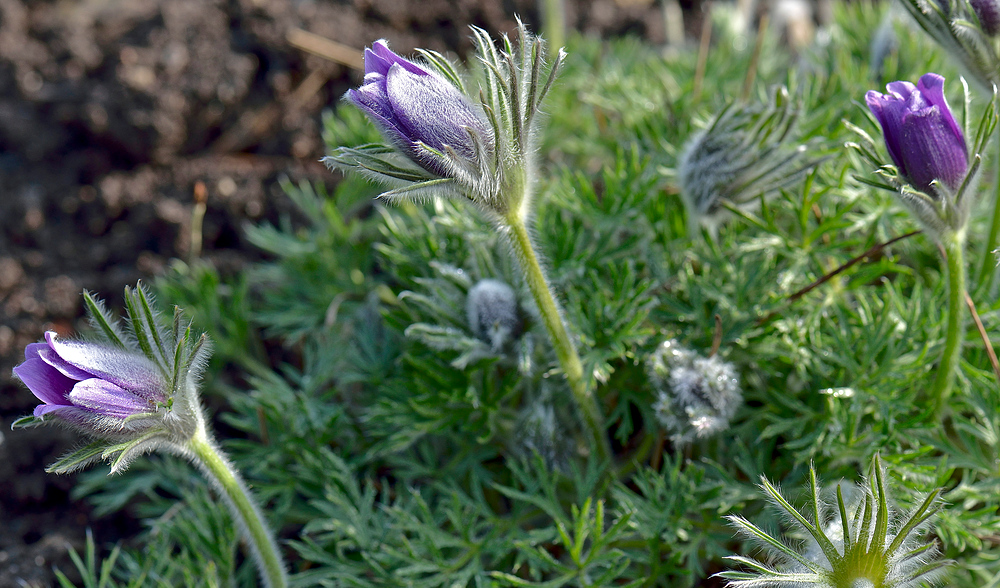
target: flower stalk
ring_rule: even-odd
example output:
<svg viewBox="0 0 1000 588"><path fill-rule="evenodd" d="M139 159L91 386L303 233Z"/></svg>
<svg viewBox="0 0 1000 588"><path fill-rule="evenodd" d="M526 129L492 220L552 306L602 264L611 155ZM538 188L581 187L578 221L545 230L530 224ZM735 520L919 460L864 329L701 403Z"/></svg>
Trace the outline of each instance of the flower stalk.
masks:
<svg viewBox="0 0 1000 588"><path fill-rule="evenodd" d="M603 416L592 391L584 377L581 360L574 344L567 331L559 309L540 264L523 218L519 215L511 214L506 218L506 225L509 230L511 245L522 268L526 282L535 300L556 353L561 368L569 385L583 423L587 430L596 456L602 463L611 460L611 450L605 431Z"/></svg>
<svg viewBox="0 0 1000 588"><path fill-rule="evenodd" d="M380 130L390 144L338 149L323 161L332 168L351 169L393 188L379 196L386 200L450 197L466 200L476 205L508 239L540 312L583 423L592 442L593 455L606 462L612 458L600 407L583 373L581 361L540 264L528 231L535 176L535 144L540 124L539 110L566 56L562 49L549 61L543 41L519 25L520 42L516 46L505 36L499 49L485 31L472 27L480 61L478 101L468 90L464 77L445 57L432 51L420 50L423 60L417 64L392 52L385 41L378 41L366 53L365 84L348 92L346 99L360 108Z"/></svg>
<svg viewBox="0 0 1000 588"><path fill-rule="evenodd" d="M45 333L45 341L26 346L24 362L14 368L14 373L41 402L30 415L13 422L13 429L56 423L75 429L93 441L65 455L47 468L47 472L62 473L73 472L99 460L110 460L112 474L124 471L135 457L153 451L165 451L192 460L221 493L250 549L265 588L285 588L288 584L287 574L273 535L236 470L223 455L207 429L198 387L211 350L207 335L196 336L177 307L169 324L155 312L152 298L142 286L124 291L128 318L120 323L98 299L83 293L98 340L90 341L65 340L52 331Z"/></svg>
<svg viewBox="0 0 1000 588"><path fill-rule="evenodd" d="M928 72L915 85L901 80L887 85L888 94L870 91L866 94L866 103L882 128L886 147L894 165L882 164L874 153L874 141L865 133L857 129L865 144L848 144L879 168L877 172L886 182L865 181L871 185L894 191L940 246L945 258L949 297L944 348L931 391L931 397L936 409L942 409L953 389L965 332L963 309L966 293L966 273L964 253L968 220L975 199L984 150L998 123L996 89L975 130L970 126L968 86L962 81L966 96L963 125L959 126L944 96L944 77ZM1000 211L995 210L993 224L987 244L989 248L1000 230ZM987 280L988 267L984 266L979 281Z"/></svg>
<svg viewBox="0 0 1000 588"><path fill-rule="evenodd" d="M265 523L260 509L250 495L249 491L238 472L224 455L218 446L202 426L184 447L192 460L223 496L251 552L263 585L268 588L284 588L288 586L288 578L286 569L273 534Z"/></svg>
<svg viewBox="0 0 1000 588"><path fill-rule="evenodd" d="M942 244L945 252L949 294L945 344L932 391L932 396L938 409L942 408L950 395L954 386L955 376L961 356L962 341L964 340L965 330L963 311L966 289L966 274L964 258L965 235L964 230L950 234Z"/></svg>

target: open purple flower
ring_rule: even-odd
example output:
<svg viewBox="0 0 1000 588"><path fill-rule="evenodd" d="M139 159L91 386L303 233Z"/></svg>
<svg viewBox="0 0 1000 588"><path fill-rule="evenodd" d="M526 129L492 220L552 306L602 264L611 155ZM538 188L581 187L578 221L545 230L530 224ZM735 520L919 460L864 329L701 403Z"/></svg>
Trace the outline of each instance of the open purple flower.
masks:
<svg viewBox="0 0 1000 588"><path fill-rule="evenodd" d="M420 143L443 154L449 148L462 158L471 162L477 157L477 145L471 134L476 134L479 144L489 150L493 149L494 141L492 129L483 115L460 90L442 76L401 57L390 50L383 39L365 51L365 72L364 83L360 88L349 90L345 97L365 112L390 142L423 168L439 176L451 175L438 159L429 155Z"/></svg>
<svg viewBox="0 0 1000 588"><path fill-rule="evenodd" d="M916 86L906 81L891 82L887 86L888 94L870 91L865 94L866 103L882 127L888 152L903 178L915 188L935 197L936 192L931 189L931 184L935 179L954 192L961 186L968 170L968 152L965 139L946 101L943 90L944 78L938 74L928 73L921 77Z"/></svg>
<svg viewBox="0 0 1000 588"><path fill-rule="evenodd" d="M169 401L168 385L155 365L146 357L113 347L94 343L60 340L54 332L45 333L46 342L27 345L25 352L25 361L12 370L42 403L33 410L34 417L41 417L51 414L78 428L109 434L132 432L142 428L140 416L151 416Z"/></svg>

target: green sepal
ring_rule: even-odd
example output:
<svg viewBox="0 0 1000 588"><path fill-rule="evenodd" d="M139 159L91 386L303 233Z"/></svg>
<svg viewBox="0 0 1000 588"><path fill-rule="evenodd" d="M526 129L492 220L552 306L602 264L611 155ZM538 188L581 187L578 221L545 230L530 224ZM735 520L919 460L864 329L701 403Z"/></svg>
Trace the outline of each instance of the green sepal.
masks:
<svg viewBox="0 0 1000 588"><path fill-rule="evenodd" d="M15 420L11 425L12 430L24 428L31 428L40 425L44 423L44 419L40 417L36 417L32 415L28 415Z"/></svg>
<svg viewBox="0 0 1000 588"><path fill-rule="evenodd" d="M321 161L329 167L361 169L376 179L383 180L398 180L408 182L420 182L437 178L425 170L414 165L397 165L393 160L399 161L401 157L397 150L382 144L370 144L354 148L340 147Z"/></svg>
<svg viewBox="0 0 1000 588"><path fill-rule="evenodd" d="M421 182L384 192L377 197L392 202L400 199L404 197L413 198L419 198L425 194L421 193L429 190L428 195L439 194L442 187L455 184L455 180L448 178L440 178Z"/></svg>
<svg viewBox="0 0 1000 588"><path fill-rule="evenodd" d="M99 440L71 451L47 467L45 471L49 473L63 474L72 472L80 469L95 461L100 460L107 450L115 445L112 441Z"/></svg>
<svg viewBox="0 0 1000 588"><path fill-rule="evenodd" d="M128 349L125 339L118 328L118 322L114 316L109 312L102 301L93 297L90 292L83 290L83 296L89 315L91 325L103 333L106 339L111 343L122 349Z"/></svg>
<svg viewBox="0 0 1000 588"><path fill-rule="evenodd" d="M436 51L417 48L416 52L422 56L434 69L456 87L461 93L466 94L466 90L461 77L453 65L443 55Z"/></svg>

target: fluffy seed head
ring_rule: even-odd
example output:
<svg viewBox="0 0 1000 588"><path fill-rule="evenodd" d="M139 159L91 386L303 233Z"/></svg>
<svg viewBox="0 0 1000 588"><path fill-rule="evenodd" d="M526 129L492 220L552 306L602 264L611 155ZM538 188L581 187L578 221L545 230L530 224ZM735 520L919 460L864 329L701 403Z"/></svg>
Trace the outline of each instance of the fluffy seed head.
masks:
<svg viewBox="0 0 1000 588"><path fill-rule="evenodd" d="M697 438L709 437L727 428L731 419L742 402L742 395L737 374L732 364L723 361L717 356L704 358L681 346L674 340L667 340L661 344L648 360L648 370L650 379L657 391L657 399L653 407L659 421L670 432L675 443L682 444Z"/></svg>

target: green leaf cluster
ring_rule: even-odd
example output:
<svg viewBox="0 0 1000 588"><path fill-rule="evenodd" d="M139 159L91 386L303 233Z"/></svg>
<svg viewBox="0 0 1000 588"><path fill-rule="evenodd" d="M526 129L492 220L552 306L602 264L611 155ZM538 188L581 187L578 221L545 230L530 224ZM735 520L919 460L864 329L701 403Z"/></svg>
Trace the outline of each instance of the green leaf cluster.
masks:
<svg viewBox="0 0 1000 588"><path fill-rule="evenodd" d="M205 392L219 438L258 496L278 533L298 586L714 586L727 554L750 552L723 517L736 514L772 534L784 523L754 485L763 476L795 489L807 484L811 462L825 479L857 480L877 451L886 465L885 485L904 511L938 488L946 505L929 524L930 538L955 562L948 585L977 588L1000 582L998 458L1000 454L1000 399L981 339L969 328L957 385L945 419L924 409L943 339L944 269L932 242L918 233L884 245L919 228L891 197L855 179L872 171L850 150L835 148L854 137L843 121L875 132L860 100L866 90L933 70L946 76L957 97L958 75L928 40L896 23L897 48L873 66L869 54L884 7L852 2L837 6L836 24L799 56L766 39L746 100L766 101L773 86L783 83L801 109L796 136L832 147L831 156L795 183L733 214L713 235L691 228L678 190L676 168L681 147L745 87L752 44L717 28L701 80L696 80L697 48L664 53L632 39L605 41L576 37L543 109L549 123L537 140L540 178L532 220L538 247L604 414L616 463L591 460L550 346L502 235L476 208L449 199L386 208L372 198L378 190L357 177L335 178L336 186L282 183L299 212L277 224L249 228L250 239L270 259L235 275L224 275L207 263L178 264L156 285L161 298L184 307L216 343ZM164 569L179 585L209 557L223 585L250 585L253 579L228 550L202 548L209 534L184 532L204 495L172 491L173 459L108 479L88 476L80 491L107 511L125 507L156 524L112 576ZM681 447L672 446L655 419L646 359L667 338L707 356L713 348L739 371L745 401L728 432ZM495 353L469 329L464 298L472 284L489 277L512 285L525 319L523 333L510 347ZM348 106L325 118L330 149L378 140ZM1000 329L1000 304L987 279L969 288L988 335ZM969 231L971 253L981 247L989 198L982 198ZM168 518L164 495L181 506Z"/></svg>

